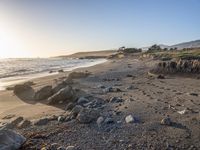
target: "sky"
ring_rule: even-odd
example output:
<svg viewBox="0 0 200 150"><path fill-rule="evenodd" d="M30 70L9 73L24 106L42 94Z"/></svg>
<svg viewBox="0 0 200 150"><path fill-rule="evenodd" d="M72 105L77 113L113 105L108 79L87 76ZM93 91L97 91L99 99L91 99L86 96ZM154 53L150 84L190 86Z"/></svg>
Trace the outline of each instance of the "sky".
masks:
<svg viewBox="0 0 200 150"><path fill-rule="evenodd" d="M23 57L46 57L69 54L81 51L88 51L114 49L122 46L131 47L144 47L156 44L162 44L171 45L183 42L200 39L200 0L0 0L0 58Z"/></svg>

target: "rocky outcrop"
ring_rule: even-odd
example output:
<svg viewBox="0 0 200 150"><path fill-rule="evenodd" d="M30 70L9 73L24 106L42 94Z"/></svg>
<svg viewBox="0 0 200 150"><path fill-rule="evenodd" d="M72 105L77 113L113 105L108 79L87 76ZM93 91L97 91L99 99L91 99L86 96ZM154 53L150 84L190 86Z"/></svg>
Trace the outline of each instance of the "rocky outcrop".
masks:
<svg viewBox="0 0 200 150"><path fill-rule="evenodd" d="M26 138L19 134L11 130L5 129L1 129L0 132L0 150L15 150L19 149L26 140Z"/></svg>
<svg viewBox="0 0 200 150"><path fill-rule="evenodd" d="M14 86L13 88L13 92L16 94L20 94L27 91L32 89L30 85L25 83L23 84L19 84Z"/></svg>
<svg viewBox="0 0 200 150"><path fill-rule="evenodd" d="M200 73L200 60L180 60L182 59L175 61L163 61L158 63L152 71L154 72L163 73Z"/></svg>
<svg viewBox="0 0 200 150"><path fill-rule="evenodd" d="M66 86L66 87L62 89L56 93L52 96L48 98L48 104L57 104L61 102L71 102L75 100L76 98L76 94L74 90L73 90L71 86Z"/></svg>
<svg viewBox="0 0 200 150"><path fill-rule="evenodd" d="M52 86L45 86L41 88L35 92L34 99L38 100L42 100L46 99L52 95L53 93Z"/></svg>

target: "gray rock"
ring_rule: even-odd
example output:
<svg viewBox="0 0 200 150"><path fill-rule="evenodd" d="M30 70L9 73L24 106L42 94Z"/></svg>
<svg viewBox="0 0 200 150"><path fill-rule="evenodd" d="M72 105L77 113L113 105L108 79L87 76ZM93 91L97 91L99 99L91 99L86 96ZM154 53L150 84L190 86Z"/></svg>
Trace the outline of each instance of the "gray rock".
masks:
<svg viewBox="0 0 200 150"><path fill-rule="evenodd" d="M66 150L66 148L62 146L61 146L56 149L58 150Z"/></svg>
<svg viewBox="0 0 200 150"><path fill-rule="evenodd" d="M138 123L139 121L139 119L131 115L129 115L125 117L125 122L128 123Z"/></svg>
<svg viewBox="0 0 200 150"><path fill-rule="evenodd" d="M79 112L83 109L83 107L79 105L77 105L72 109L71 114L72 115L75 117L77 116Z"/></svg>
<svg viewBox="0 0 200 150"><path fill-rule="evenodd" d="M39 126L45 125L50 121L49 118L41 118L43 119L36 120L34 123L34 125Z"/></svg>
<svg viewBox="0 0 200 150"><path fill-rule="evenodd" d="M65 121L65 117L63 116L59 116L58 118L58 122L64 122Z"/></svg>
<svg viewBox="0 0 200 150"><path fill-rule="evenodd" d="M13 89L13 92L16 94L20 94L27 91L32 89L30 85L26 84L17 84L19 85L15 85Z"/></svg>
<svg viewBox="0 0 200 150"><path fill-rule="evenodd" d="M104 117L100 116L97 120L96 122L99 128L100 127L101 127L104 121Z"/></svg>
<svg viewBox="0 0 200 150"><path fill-rule="evenodd" d="M113 103L118 103L123 102L123 99L116 97L111 97L110 102Z"/></svg>
<svg viewBox="0 0 200 150"><path fill-rule="evenodd" d="M171 119L168 117L164 118L161 120L161 125L166 125L170 126L172 123Z"/></svg>
<svg viewBox="0 0 200 150"><path fill-rule="evenodd" d="M66 106L66 110L72 110L74 108L75 104L71 102L67 104L69 105Z"/></svg>
<svg viewBox="0 0 200 150"><path fill-rule="evenodd" d="M85 124L90 123L98 118L100 114L98 113L100 112L94 109L91 109L85 108L81 110L77 116L77 120L81 123L87 123Z"/></svg>
<svg viewBox="0 0 200 150"><path fill-rule="evenodd" d="M17 127L19 123L20 124L23 120L25 118L21 117L18 117L6 125L6 129L7 128L11 129Z"/></svg>
<svg viewBox="0 0 200 150"><path fill-rule="evenodd" d="M75 92L72 88L71 86L67 86L67 87L62 89L58 92L49 98L48 99L48 103L51 104L57 104L62 101L65 102L63 101L67 102L71 102L75 101L76 97Z"/></svg>
<svg viewBox="0 0 200 150"><path fill-rule="evenodd" d="M88 103L90 101L88 99L84 97L80 97L77 102L78 105L82 105Z"/></svg>
<svg viewBox="0 0 200 150"><path fill-rule="evenodd" d="M5 129L1 129L0 132L0 150L15 150L19 149L26 140L26 138L19 134L11 130Z"/></svg>
<svg viewBox="0 0 200 150"><path fill-rule="evenodd" d="M105 124L113 124L114 123L114 119L110 117L107 117L104 121Z"/></svg>
<svg viewBox="0 0 200 150"><path fill-rule="evenodd" d="M35 92L34 99L38 100L42 100L46 99L52 95L53 94L52 87L53 86L46 86L41 88Z"/></svg>
<svg viewBox="0 0 200 150"><path fill-rule="evenodd" d="M69 146L65 149L68 150L76 150L75 146Z"/></svg>
<svg viewBox="0 0 200 150"><path fill-rule="evenodd" d="M32 121L26 120L25 120L19 124L18 127L19 128L21 129L24 128L30 127L32 123L30 122Z"/></svg>
<svg viewBox="0 0 200 150"><path fill-rule="evenodd" d="M129 85L131 86L127 87L128 90L134 89L134 86L133 85Z"/></svg>
<svg viewBox="0 0 200 150"><path fill-rule="evenodd" d="M53 85L52 90L54 94L56 93L67 86L68 85L65 81L61 81L63 82L60 82L56 84Z"/></svg>

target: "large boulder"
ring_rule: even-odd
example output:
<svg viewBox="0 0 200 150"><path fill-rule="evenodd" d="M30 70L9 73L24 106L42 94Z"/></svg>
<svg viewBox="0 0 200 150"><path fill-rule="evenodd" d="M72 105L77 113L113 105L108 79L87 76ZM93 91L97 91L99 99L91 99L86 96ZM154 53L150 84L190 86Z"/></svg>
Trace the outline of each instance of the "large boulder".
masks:
<svg viewBox="0 0 200 150"><path fill-rule="evenodd" d="M52 95L53 94L52 87L53 86L45 86L39 89L35 92L34 99L38 100L42 100L46 99Z"/></svg>
<svg viewBox="0 0 200 150"><path fill-rule="evenodd" d="M99 111L95 109L91 109L86 108L82 109L79 113L77 117L77 120L81 123L86 123L84 124L91 123L92 121L96 121L97 119L100 115Z"/></svg>
<svg viewBox="0 0 200 150"><path fill-rule="evenodd" d="M13 89L13 92L16 94L20 94L27 91L32 89L30 85L28 84L17 84L19 85L15 85Z"/></svg>
<svg viewBox="0 0 200 150"><path fill-rule="evenodd" d="M19 149L26 140L26 138L19 134L11 130L5 129L1 129L0 132L0 150L15 150Z"/></svg>
<svg viewBox="0 0 200 150"><path fill-rule="evenodd" d="M66 87L62 89L56 93L52 96L48 98L48 103L51 104L58 104L60 102L71 102L75 100L76 98L76 94L74 90L73 90L71 86L66 86Z"/></svg>
<svg viewBox="0 0 200 150"><path fill-rule="evenodd" d="M53 85L52 89L53 93L56 93L67 86L68 84L64 81L57 83Z"/></svg>

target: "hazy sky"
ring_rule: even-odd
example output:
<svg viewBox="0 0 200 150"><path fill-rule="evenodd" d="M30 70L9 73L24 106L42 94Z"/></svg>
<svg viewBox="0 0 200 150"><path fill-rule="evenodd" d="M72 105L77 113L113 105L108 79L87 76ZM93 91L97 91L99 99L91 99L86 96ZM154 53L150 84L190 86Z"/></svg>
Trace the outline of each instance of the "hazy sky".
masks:
<svg viewBox="0 0 200 150"><path fill-rule="evenodd" d="M151 45L155 43L170 44L193 40L200 39L200 0L0 0L0 57L45 57L72 53L78 51L110 49L117 48L121 46L132 47L142 47Z"/></svg>

